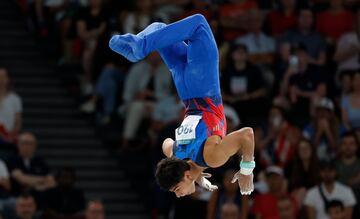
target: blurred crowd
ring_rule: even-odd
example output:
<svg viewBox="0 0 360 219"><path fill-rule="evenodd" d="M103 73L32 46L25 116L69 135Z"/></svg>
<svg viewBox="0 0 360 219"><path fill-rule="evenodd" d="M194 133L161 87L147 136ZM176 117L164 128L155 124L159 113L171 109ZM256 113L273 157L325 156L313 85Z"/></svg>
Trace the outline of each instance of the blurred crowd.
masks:
<svg viewBox="0 0 360 219"><path fill-rule="evenodd" d="M163 139L173 136L174 130L182 121L184 114L183 106L176 94L169 71L157 53L151 53L143 62L131 63L109 50L108 41L113 34L137 33L153 22L170 23L196 13L201 13L206 17L213 31L219 50L221 88L229 132L244 126L251 126L255 129L256 155L255 194L249 197L240 195L237 186L229 182L238 165L238 160L233 159L223 168L211 171L220 189L212 193L200 190L190 197L175 200L173 195L159 190L154 184L151 208L152 218L263 219L343 219L360 218L360 162L359 158L360 118L360 2L356 0L140 0L128 1L106 0L16 0L27 21L28 27L38 39L48 39L57 49L57 62L59 66L81 66L82 71L79 78L79 93L85 100L79 105L82 112L94 115L97 127L105 127L117 123L119 137L116 150L123 154L135 151L148 154L154 164L162 158L160 146ZM48 204L45 193L40 192L52 188L54 194L63 194L61 176L71 178L63 181L71 184L73 173L67 169L60 173L58 177L48 175L48 169L43 160L33 159L28 144L36 144L35 137L30 133L21 133L21 99L10 89L6 69L0 69L0 136L3 143L17 145L19 155L9 161L7 167L1 164L0 193L21 195L16 200L6 199L4 206L11 204L18 209L25 202L29 205L35 202ZM74 213L86 207L82 199L81 192L72 192L75 209L69 209ZM38 205L42 209L51 209L57 213L58 202L51 207ZM21 193L20 187L30 188L30 193Z"/></svg>

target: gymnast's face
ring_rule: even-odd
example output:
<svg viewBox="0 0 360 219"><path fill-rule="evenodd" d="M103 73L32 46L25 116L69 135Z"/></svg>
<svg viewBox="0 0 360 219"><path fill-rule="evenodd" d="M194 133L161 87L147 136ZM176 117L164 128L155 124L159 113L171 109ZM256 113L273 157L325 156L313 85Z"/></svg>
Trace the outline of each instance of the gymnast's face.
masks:
<svg viewBox="0 0 360 219"><path fill-rule="evenodd" d="M185 171L184 176L184 178L179 183L174 186L174 188L170 189L170 191L175 193L175 194L178 198L181 197L188 195L189 195L195 192L195 180L194 182L192 175L191 177L190 171Z"/></svg>

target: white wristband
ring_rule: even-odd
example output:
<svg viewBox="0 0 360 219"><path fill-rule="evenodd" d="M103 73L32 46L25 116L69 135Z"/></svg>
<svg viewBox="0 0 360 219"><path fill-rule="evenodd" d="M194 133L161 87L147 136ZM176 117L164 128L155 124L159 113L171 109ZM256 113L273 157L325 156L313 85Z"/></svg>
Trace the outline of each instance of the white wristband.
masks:
<svg viewBox="0 0 360 219"><path fill-rule="evenodd" d="M251 175L253 173L253 169L255 168L241 168L240 170L240 174L247 175Z"/></svg>

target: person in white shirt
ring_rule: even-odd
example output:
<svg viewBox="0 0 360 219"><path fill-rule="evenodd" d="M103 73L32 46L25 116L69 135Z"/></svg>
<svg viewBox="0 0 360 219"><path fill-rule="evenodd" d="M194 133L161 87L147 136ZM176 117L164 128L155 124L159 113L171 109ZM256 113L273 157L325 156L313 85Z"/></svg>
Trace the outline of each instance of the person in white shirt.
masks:
<svg viewBox="0 0 360 219"><path fill-rule="evenodd" d="M10 143L14 143L21 128L22 124L22 103L20 97L9 89L9 82L8 71L4 68L0 68L0 142Z"/></svg>
<svg viewBox="0 0 360 219"><path fill-rule="evenodd" d="M305 198L304 203L307 209L308 219L330 219L326 212L326 206L333 200L339 200L344 204L345 208L345 219L352 219L353 209L356 203L356 200L353 191L347 186L340 183L336 181L336 170L335 166L333 162L324 161L320 165L320 175L322 182L320 185L314 187L308 191Z"/></svg>

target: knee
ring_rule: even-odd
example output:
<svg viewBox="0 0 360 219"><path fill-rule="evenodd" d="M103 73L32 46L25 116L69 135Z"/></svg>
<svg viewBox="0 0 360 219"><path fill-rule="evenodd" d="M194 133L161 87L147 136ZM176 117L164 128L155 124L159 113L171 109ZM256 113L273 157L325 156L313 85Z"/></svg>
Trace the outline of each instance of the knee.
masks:
<svg viewBox="0 0 360 219"><path fill-rule="evenodd" d="M247 139L253 139L254 137L254 132L252 128L250 127L245 127L239 130L241 131L243 137Z"/></svg>

